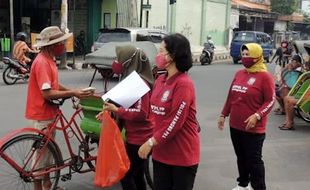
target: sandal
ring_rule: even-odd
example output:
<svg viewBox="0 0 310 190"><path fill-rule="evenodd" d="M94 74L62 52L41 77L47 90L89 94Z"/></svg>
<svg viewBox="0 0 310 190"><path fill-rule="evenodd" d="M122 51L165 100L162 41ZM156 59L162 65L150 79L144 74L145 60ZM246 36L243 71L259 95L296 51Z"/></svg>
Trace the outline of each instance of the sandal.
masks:
<svg viewBox="0 0 310 190"><path fill-rule="evenodd" d="M292 123L291 127L286 127L287 124L285 123L277 128L281 129L279 130L295 130L294 126Z"/></svg>

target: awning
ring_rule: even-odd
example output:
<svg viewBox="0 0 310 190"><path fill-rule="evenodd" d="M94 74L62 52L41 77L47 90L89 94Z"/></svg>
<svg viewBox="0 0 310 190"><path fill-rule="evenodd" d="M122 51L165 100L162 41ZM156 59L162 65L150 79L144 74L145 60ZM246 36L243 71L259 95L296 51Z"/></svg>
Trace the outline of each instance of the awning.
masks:
<svg viewBox="0 0 310 190"><path fill-rule="evenodd" d="M244 0L232 0L231 3L232 6L238 8L238 9L242 8L251 9L257 9L265 12L269 12L271 11L271 7L270 4L266 4L251 2Z"/></svg>

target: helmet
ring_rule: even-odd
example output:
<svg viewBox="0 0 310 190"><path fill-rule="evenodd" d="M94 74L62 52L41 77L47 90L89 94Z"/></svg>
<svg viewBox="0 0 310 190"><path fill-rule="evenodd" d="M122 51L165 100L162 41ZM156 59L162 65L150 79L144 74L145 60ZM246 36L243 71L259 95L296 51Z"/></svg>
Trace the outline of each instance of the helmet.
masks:
<svg viewBox="0 0 310 190"><path fill-rule="evenodd" d="M212 38L210 34L209 36L208 34L207 39L211 39Z"/></svg>
<svg viewBox="0 0 310 190"><path fill-rule="evenodd" d="M287 48L288 46L288 42L286 41L282 41L281 44L282 49L283 48Z"/></svg>
<svg viewBox="0 0 310 190"><path fill-rule="evenodd" d="M27 34L24 32L18 32L16 35L16 40L20 40L25 41L27 37Z"/></svg>

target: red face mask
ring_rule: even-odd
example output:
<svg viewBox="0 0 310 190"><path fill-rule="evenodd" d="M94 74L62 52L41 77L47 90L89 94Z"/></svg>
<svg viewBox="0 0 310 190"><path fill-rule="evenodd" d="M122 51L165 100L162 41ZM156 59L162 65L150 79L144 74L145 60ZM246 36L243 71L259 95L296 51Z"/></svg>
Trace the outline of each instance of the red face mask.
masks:
<svg viewBox="0 0 310 190"><path fill-rule="evenodd" d="M118 75L122 74L124 69L122 64L120 63L116 60L114 60L112 64L112 69L113 73L117 74Z"/></svg>
<svg viewBox="0 0 310 190"><path fill-rule="evenodd" d="M54 47L54 54L55 56L59 56L63 54L64 54L65 50L65 45L62 43L58 43L60 44L56 44Z"/></svg>
<svg viewBox="0 0 310 190"><path fill-rule="evenodd" d="M255 61L254 62L255 58L249 57L242 57L241 61L244 67L249 68L253 66L256 62Z"/></svg>
<svg viewBox="0 0 310 190"><path fill-rule="evenodd" d="M156 66L160 69L165 69L166 64L167 66L167 61L165 57L167 57L163 54L159 53L160 54L157 54L155 58Z"/></svg>

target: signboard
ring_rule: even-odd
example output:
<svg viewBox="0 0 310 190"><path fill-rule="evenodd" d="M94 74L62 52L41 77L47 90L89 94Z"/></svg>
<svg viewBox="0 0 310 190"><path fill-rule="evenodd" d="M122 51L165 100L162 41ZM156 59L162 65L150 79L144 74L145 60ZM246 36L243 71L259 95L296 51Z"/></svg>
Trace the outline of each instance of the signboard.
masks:
<svg viewBox="0 0 310 190"><path fill-rule="evenodd" d="M152 6L150 5L152 4L144 4L143 6L142 4L142 9L146 10L150 10Z"/></svg>
<svg viewBox="0 0 310 190"><path fill-rule="evenodd" d="M71 37L66 40L66 51L69 52L73 52L74 50L74 39L73 34ZM38 33L31 33L31 44L32 48L33 46L36 42L36 38L38 34L39 35Z"/></svg>
<svg viewBox="0 0 310 190"><path fill-rule="evenodd" d="M39 33L31 33L31 46L33 49L33 45L36 44L36 38L38 34Z"/></svg>
<svg viewBox="0 0 310 190"><path fill-rule="evenodd" d="M66 40L66 52L73 52L74 50L74 35L71 36L71 37Z"/></svg>

